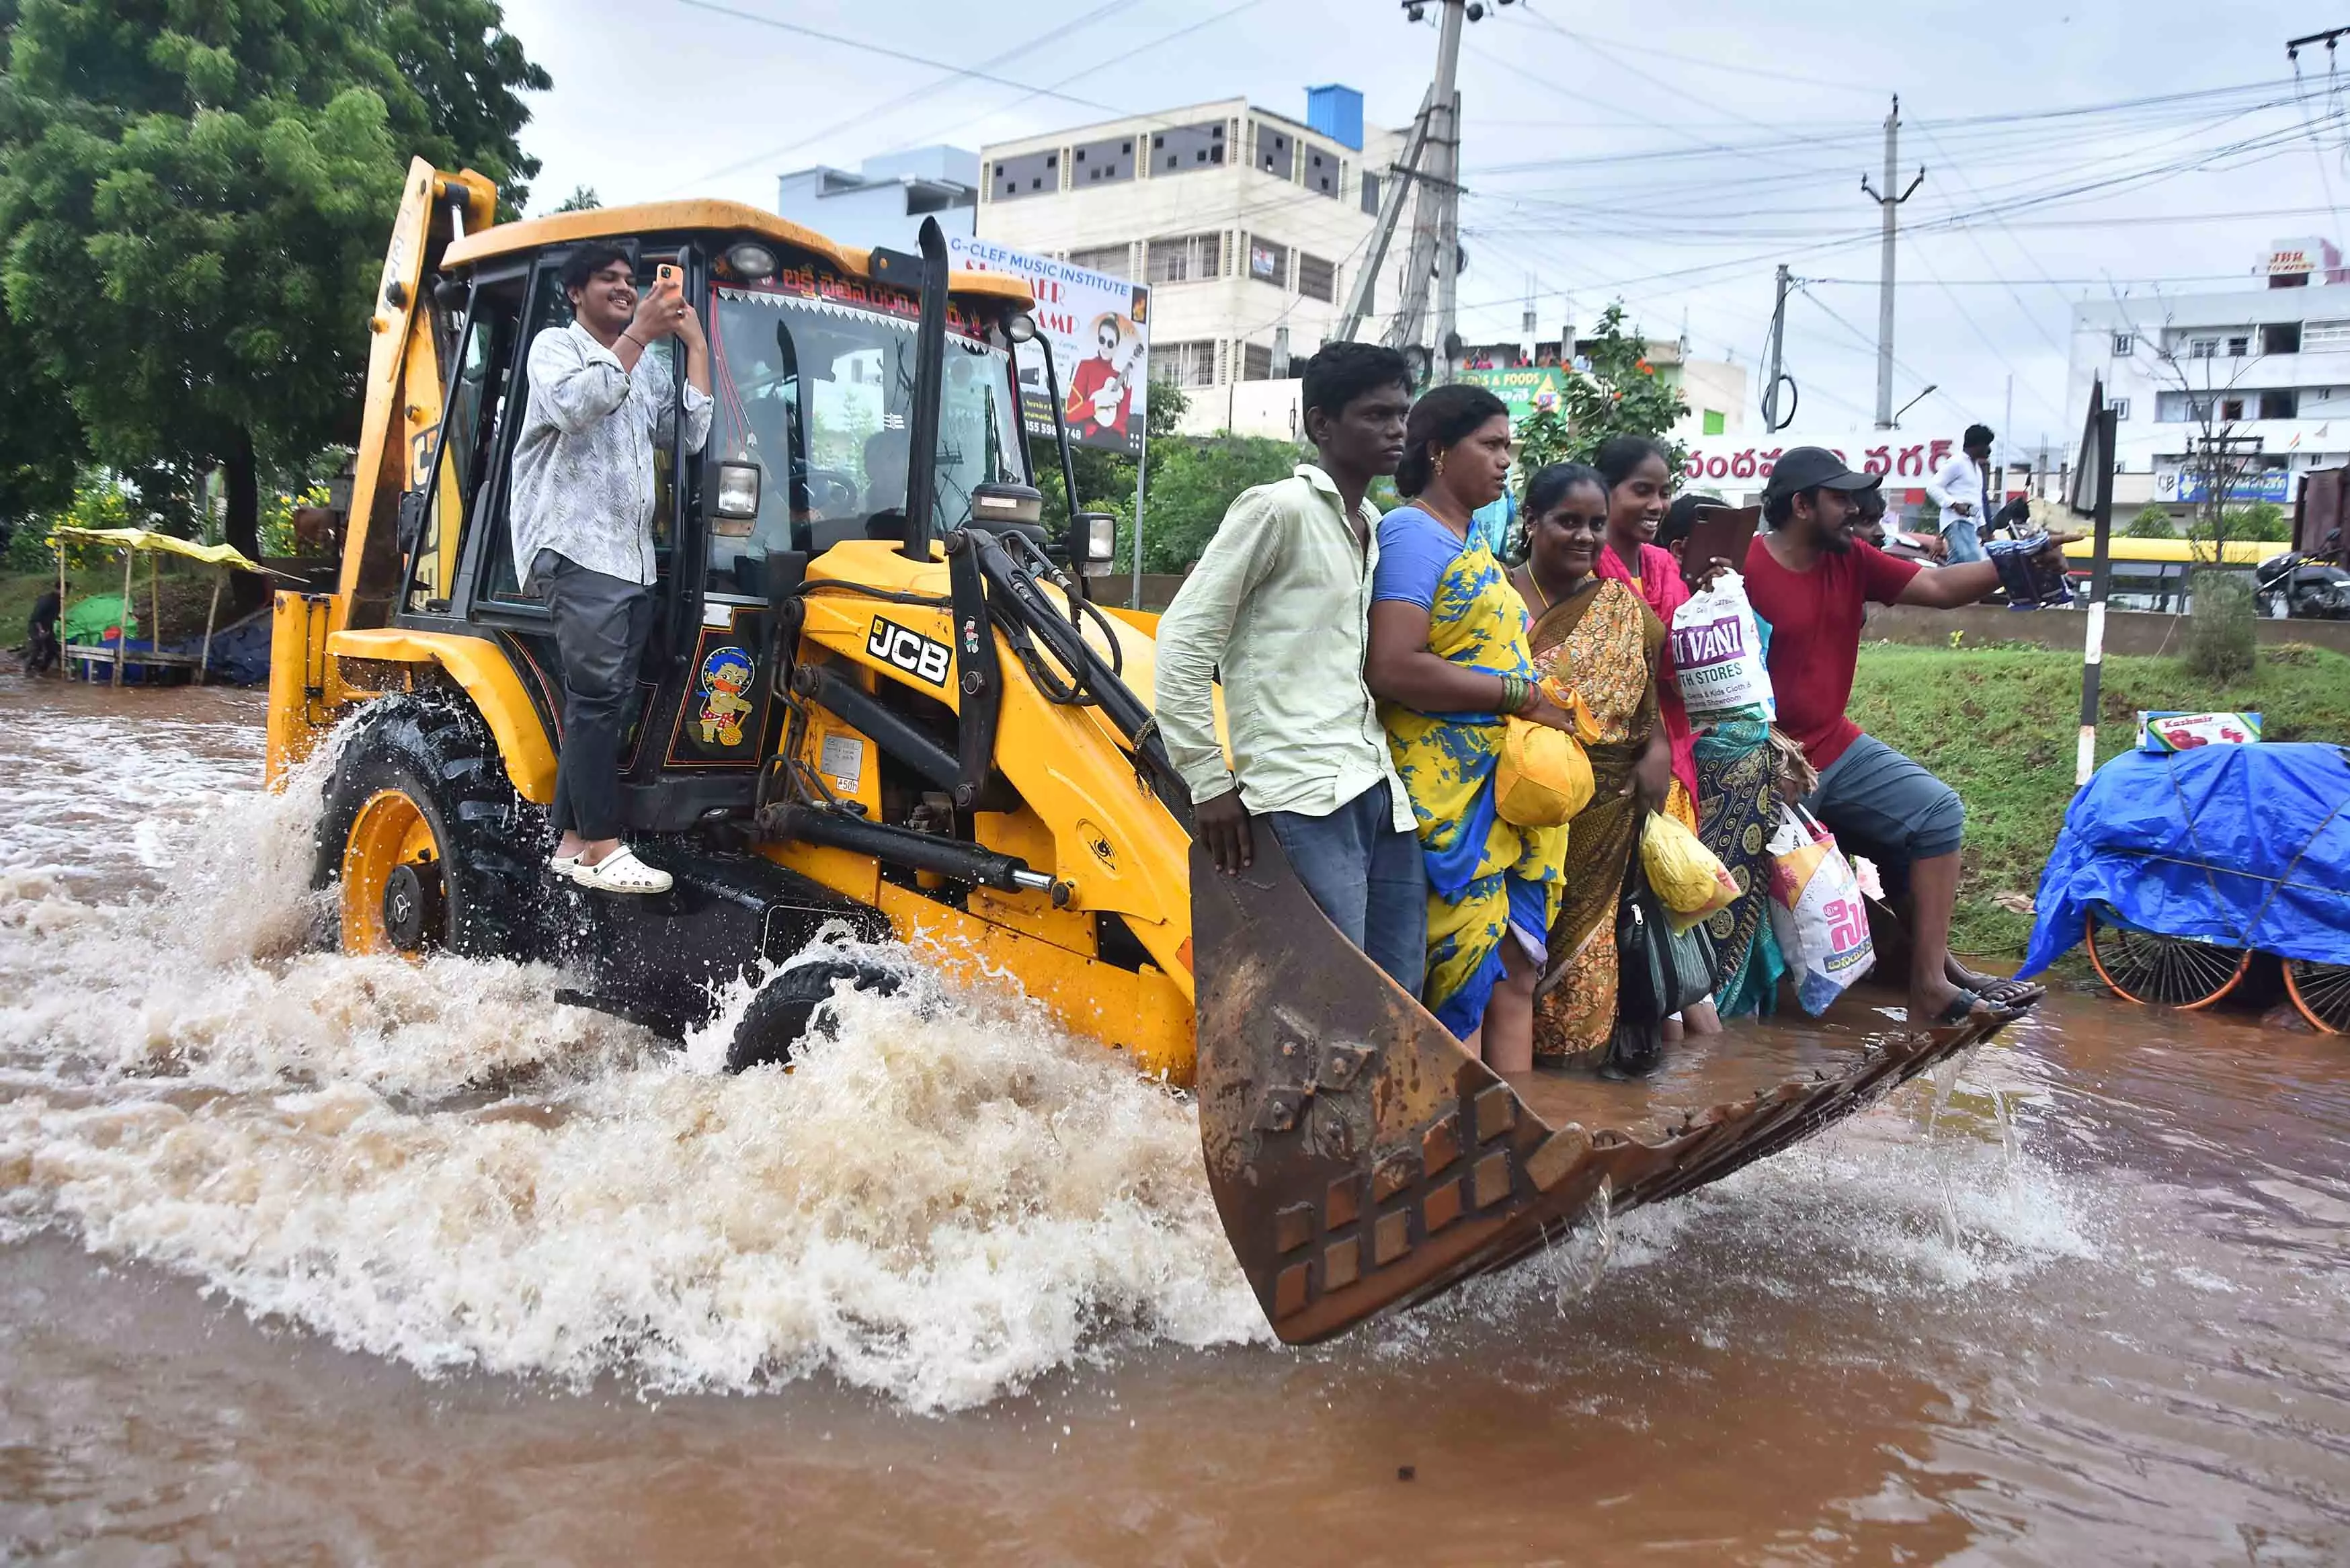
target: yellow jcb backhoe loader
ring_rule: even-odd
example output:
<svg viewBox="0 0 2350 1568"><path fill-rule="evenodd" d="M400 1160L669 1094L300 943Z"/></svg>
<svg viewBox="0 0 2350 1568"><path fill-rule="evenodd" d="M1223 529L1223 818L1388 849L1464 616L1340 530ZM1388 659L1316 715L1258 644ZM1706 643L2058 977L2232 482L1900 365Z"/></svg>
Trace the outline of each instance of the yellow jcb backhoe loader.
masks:
<svg viewBox="0 0 2350 1568"><path fill-rule="evenodd" d="M1607 1189L1619 1208L1710 1180L1842 1115L1970 1040L1914 1036L1872 1046L1839 1072L1777 1085L1652 1136L1548 1124L1340 937L1263 834L1251 876L1220 878L1191 842L1189 804L1149 722L1154 646L1143 621L1097 608L1083 581L1109 554L1109 518L1076 512L1066 537L1046 537L1019 400L1024 348L1054 379L1020 280L950 269L935 223L916 254L847 249L756 208L704 200L575 213L499 225L486 180L412 164L374 303L362 440L334 591L280 593L276 605L267 763L276 782L342 721L352 724L327 787L316 869L347 950L547 959L577 981L559 996L677 1035L710 1021L717 986L786 963L835 919L951 971L1007 972L1066 1025L1199 1095L1208 1174L1237 1253L1280 1337L1308 1342L1522 1254ZM557 270L572 245L622 240L644 278L674 265L710 338L716 410L704 451L657 453L658 626L623 751L622 795L632 843L676 882L658 898L589 894L544 870L563 693L546 606L519 589L507 516L532 337L569 319ZM837 983L890 990L897 974L838 958L785 967L758 992L731 1045L733 1067L785 1060Z"/></svg>

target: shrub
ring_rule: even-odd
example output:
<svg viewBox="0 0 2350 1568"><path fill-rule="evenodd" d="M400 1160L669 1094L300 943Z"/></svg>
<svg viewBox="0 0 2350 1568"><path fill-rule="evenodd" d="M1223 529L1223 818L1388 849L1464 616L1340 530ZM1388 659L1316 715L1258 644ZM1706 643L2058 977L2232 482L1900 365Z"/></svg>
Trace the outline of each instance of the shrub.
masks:
<svg viewBox="0 0 2350 1568"><path fill-rule="evenodd" d="M2177 538L2179 533L2168 513L2159 506L2150 504L2140 511L2129 523L2125 530L2125 536L2136 539L2165 539Z"/></svg>
<svg viewBox="0 0 2350 1568"><path fill-rule="evenodd" d="M2256 659L2253 587L2247 575L2209 570L2195 574L2192 587L2192 602L2184 653L2187 667L2198 676L2220 680L2232 679L2251 671Z"/></svg>

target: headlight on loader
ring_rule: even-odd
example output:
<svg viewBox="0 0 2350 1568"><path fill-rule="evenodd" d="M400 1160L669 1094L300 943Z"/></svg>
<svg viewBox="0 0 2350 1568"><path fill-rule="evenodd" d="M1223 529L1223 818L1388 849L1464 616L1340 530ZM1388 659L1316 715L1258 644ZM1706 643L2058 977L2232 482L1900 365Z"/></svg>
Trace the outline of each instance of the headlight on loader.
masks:
<svg viewBox="0 0 2350 1568"><path fill-rule="evenodd" d="M727 462L718 465L716 512L721 518L754 519L758 512L761 486L761 469L755 462Z"/></svg>
<svg viewBox="0 0 2350 1568"><path fill-rule="evenodd" d="M1116 516L1104 513L1082 513L1077 515L1076 544L1080 567L1087 575L1105 575L1112 570L1116 545Z"/></svg>

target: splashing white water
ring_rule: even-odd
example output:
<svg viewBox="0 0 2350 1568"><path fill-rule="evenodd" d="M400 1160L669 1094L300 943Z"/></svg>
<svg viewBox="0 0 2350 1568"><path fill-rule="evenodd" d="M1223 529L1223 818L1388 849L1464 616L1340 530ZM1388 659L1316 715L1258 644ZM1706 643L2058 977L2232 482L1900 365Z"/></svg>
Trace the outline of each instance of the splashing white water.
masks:
<svg viewBox="0 0 2350 1568"><path fill-rule="evenodd" d="M653 1390L752 1388L823 1370L925 1410L973 1405L1138 1335L1201 1346L1266 1337L1200 1178L1191 1107L1052 1023L1025 999L915 985L897 997L843 996L833 1037L814 1042L795 1070L718 1075L712 1041L681 1054L606 1016L552 1004L553 972L512 963L360 959L300 950L317 914L307 887L321 759L280 796L225 786L223 763L190 764L187 735L107 737L108 770L75 780L82 794L140 779L138 847L107 875L63 876L47 854L87 829L36 809L20 814L0 855L0 1204L18 1224L68 1224L94 1249L187 1271L249 1308L427 1369L476 1367L580 1382L615 1372Z"/></svg>

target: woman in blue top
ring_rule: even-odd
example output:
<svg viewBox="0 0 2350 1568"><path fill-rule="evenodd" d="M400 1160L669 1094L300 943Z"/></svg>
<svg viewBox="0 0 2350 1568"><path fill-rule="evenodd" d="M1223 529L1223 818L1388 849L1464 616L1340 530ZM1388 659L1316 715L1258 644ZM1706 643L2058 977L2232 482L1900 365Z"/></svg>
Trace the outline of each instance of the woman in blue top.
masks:
<svg viewBox="0 0 2350 1568"><path fill-rule="evenodd" d="M1389 513L1381 523L1365 672L1416 816L1429 877L1429 971L1423 999L1440 1022L1499 1072L1523 1071L1532 1065L1534 993L1559 898L1566 828L1523 828L1501 819L1494 807L1493 774L1509 714L1574 731L1574 721L1541 692L1529 650L1525 606L1489 548L1472 538L1472 514L1502 494L1510 471L1511 443L1506 408L1482 389L1448 385L1423 395L1411 412L1396 486L1417 503Z"/></svg>

